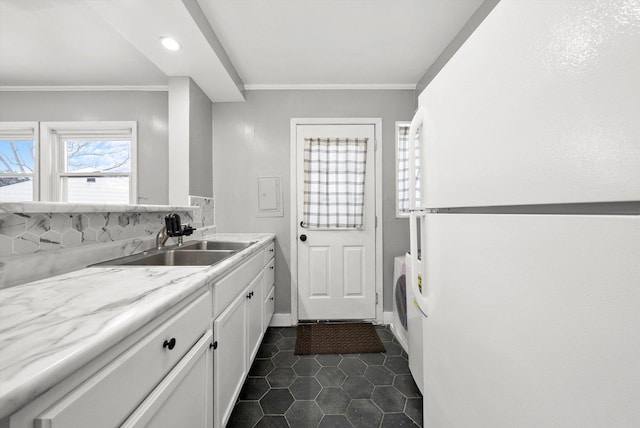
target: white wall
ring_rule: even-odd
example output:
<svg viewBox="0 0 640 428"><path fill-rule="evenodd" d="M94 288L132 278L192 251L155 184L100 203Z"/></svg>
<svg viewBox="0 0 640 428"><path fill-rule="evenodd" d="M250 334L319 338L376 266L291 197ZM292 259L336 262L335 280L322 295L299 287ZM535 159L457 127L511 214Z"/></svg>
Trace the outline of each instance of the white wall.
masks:
<svg viewBox="0 0 640 428"><path fill-rule="evenodd" d="M189 194L198 196L209 197L213 197L213 168L212 153L213 149L212 110L212 103L208 97L194 81L190 78L189 119L190 117L189 130L190 141L189 144Z"/></svg>
<svg viewBox="0 0 640 428"><path fill-rule="evenodd" d="M167 92L117 91L83 91L61 92L57 91L37 92L27 91L23 92L0 92L0 121L127 121L134 120L138 122L138 195L140 204L168 204L168 181L167 177L168 159L168 99Z"/></svg>
<svg viewBox="0 0 640 428"><path fill-rule="evenodd" d="M383 248L384 310L390 312L392 305L392 291L393 257L404 254L408 249L408 220L395 218L395 121L408 120L412 117L414 109L414 91L247 91L245 103L213 103L214 129L214 195L216 199L216 225L219 232L248 232L252 231L273 232L277 235L276 276L276 313L290 313L290 238L290 176L290 119L310 117L382 117L383 141L378 144L383 153ZM262 172L275 173L281 175L284 192L284 217L266 218L256 217L256 175Z"/></svg>

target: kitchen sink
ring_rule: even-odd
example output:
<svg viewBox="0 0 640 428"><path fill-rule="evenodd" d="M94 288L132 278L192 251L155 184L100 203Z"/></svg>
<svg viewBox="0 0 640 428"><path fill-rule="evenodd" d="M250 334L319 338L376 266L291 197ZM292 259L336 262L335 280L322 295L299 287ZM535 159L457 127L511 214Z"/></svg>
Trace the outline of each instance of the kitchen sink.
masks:
<svg viewBox="0 0 640 428"><path fill-rule="evenodd" d="M187 242L180 247L176 248L177 251L201 250L206 251L224 251L228 250L235 251L240 251L254 244L256 242L245 242L223 241L204 241L191 241Z"/></svg>
<svg viewBox="0 0 640 428"><path fill-rule="evenodd" d="M232 250L216 251L191 251L183 249L178 250L174 249L170 250L162 250L155 252L145 252L138 254L110 260L93 266L115 265L116 266L204 266L213 265L233 255L236 251Z"/></svg>

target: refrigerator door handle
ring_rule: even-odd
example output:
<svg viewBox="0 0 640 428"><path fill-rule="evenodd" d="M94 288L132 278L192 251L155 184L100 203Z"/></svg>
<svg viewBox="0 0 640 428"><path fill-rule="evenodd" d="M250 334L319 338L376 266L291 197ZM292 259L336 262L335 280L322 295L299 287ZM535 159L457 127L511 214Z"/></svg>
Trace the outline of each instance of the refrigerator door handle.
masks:
<svg viewBox="0 0 640 428"><path fill-rule="evenodd" d="M415 139L419 128L424 122L424 107L419 107L411 122L408 139L409 165L409 206L410 210L418 209L416 202L416 168L415 164L416 160L415 145ZM419 150L424 150L420 141ZM424 166L420 165L423 169Z"/></svg>
<svg viewBox="0 0 640 428"><path fill-rule="evenodd" d="M428 299L422 293L418 284L420 282L422 289L426 290L426 278L424 274L424 268L426 264L426 231L427 213L414 211L410 213L410 248L411 270L409 278L409 284L412 290L414 298L414 302L422 313L427 317ZM418 222L420 226L420 236L421 240L422 262L418 261Z"/></svg>

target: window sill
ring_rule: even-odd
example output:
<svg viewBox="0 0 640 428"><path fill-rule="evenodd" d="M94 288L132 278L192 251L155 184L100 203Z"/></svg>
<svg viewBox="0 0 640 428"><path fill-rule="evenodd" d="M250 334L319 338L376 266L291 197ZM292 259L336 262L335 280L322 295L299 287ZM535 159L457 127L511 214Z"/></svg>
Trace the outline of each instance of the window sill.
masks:
<svg viewBox="0 0 640 428"><path fill-rule="evenodd" d="M5 213L77 213L98 212L100 213L109 212L176 212L193 211L201 208L193 206L150 205L110 204L65 203L63 202L0 202L0 214Z"/></svg>

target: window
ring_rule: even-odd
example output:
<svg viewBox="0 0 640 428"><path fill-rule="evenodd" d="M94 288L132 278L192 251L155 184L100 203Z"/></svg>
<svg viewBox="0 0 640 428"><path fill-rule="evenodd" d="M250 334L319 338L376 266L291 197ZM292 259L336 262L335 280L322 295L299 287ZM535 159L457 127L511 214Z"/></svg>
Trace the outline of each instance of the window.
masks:
<svg viewBox="0 0 640 428"><path fill-rule="evenodd" d="M38 143L37 132L38 126L37 122L2 122L0 126L0 201L16 202L21 201L32 201L38 199L37 153L38 149Z"/></svg>
<svg viewBox="0 0 640 428"><path fill-rule="evenodd" d="M303 208L304 226L314 228L332 228L339 229L364 227L365 179L367 146L368 138L305 138L304 159L304 178L305 186Z"/></svg>
<svg viewBox="0 0 640 428"><path fill-rule="evenodd" d="M0 133L0 162L3 166L0 176L0 201L35 200L61 202L92 203L116 203L123 204L136 203L136 142L137 128L135 122L41 122L39 144L37 138L38 124L22 131L15 124L3 123ZM25 195L31 189L31 198L25 200Z"/></svg>
<svg viewBox="0 0 640 428"><path fill-rule="evenodd" d="M407 217L410 211L409 206L409 134L410 122L396 122L396 217ZM420 204L420 159L417 146L418 140L417 138L415 143L416 157L416 203Z"/></svg>

